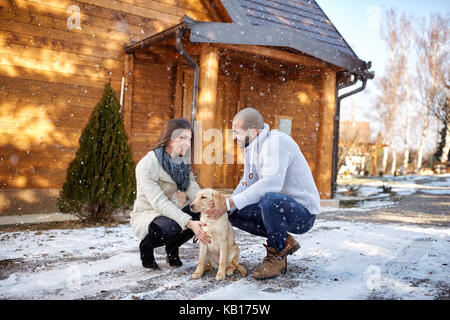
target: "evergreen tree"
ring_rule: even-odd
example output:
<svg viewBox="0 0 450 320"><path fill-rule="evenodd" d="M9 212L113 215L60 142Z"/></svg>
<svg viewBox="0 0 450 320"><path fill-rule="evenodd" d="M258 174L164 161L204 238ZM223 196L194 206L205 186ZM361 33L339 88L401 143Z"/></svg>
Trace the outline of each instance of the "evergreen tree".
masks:
<svg viewBox="0 0 450 320"><path fill-rule="evenodd" d="M69 212L77 214L82 220L101 221L109 220L115 209L123 208L132 204L135 198L136 183L135 178L135 167L124 126L123 119L120 109L120 105L110 83L107 83L101 100L95 107L91 115L89 122L83 131L79 140L79 148L74 159L70 164L67 171L66 180L58 199L57 206L63 212Z"/></svg>

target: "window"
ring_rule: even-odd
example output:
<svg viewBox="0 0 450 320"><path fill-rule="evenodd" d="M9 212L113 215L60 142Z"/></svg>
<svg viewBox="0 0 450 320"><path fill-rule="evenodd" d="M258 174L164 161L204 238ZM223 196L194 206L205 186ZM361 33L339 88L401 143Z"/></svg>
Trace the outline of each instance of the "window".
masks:
<svg viewBox="0 0 450 320"><path fill-rule="evenodd" d="M292 117L288 116L275 115L275 128L273 129L277 129L289 135L291 135L292 129Z"/></svg>

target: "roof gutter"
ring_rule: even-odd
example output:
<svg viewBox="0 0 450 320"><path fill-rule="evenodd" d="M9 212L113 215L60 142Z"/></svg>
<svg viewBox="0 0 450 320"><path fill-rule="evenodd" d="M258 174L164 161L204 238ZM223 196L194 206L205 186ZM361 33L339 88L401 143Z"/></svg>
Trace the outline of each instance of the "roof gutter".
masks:
<svg viewBox="0 0 450 320"><path fill-rule="evenodd" d="M184 20L178 24L171 27L163 31L145 39L131 44L126 47L125 46L125 51L127 54L131 54L139 50L150 46L164 38L170 36L179 29L182 28L186 27L186 23Z"/></svg>
<svg viewBox="0 0 450 320"><path fill-rule="evenodd" d="M365 63L364 70L359 73L349 73L346 71L341 72L340 74L349 74L353 76L352 80L336 86L336 102L334 122L333 148L332 151L332 178L331 197L334 198L335 196L337 184L338 162L339 134L340 112L340 105L342 100L350 96L363 91L366 87L367 81L374 78L374 72L369 70L371 67L371 61ZM339 91L345 88L355 85L359 80L363 83L360 87L339 96Z"/></svg>

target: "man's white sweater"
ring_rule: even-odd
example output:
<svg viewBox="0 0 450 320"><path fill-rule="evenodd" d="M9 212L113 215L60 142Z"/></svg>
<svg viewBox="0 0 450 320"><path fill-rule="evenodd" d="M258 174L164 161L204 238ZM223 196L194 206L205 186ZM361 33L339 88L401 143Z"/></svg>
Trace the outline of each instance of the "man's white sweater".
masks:
<svg viewBox="0 0 450 320"><path fill-rule="evenodd" d="M265 123L263 128L259 134L244 150L245 161L244 168L244 175L231 196L235 206L232 210L241 209L251 204L259 202L262 196L270 192L280 193L291 197L300 203L312 214L318 214L321 212L320 203L320 197L312 175L311 170L297 144L290 136L277 130L269 131L269 126Z"/></svg>

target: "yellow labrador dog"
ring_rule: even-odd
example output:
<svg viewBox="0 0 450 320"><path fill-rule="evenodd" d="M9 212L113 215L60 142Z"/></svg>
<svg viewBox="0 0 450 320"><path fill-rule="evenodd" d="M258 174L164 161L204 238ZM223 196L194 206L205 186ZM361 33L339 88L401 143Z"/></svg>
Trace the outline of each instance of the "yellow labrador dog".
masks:
<svg viewBox="0 0 450 320"><path fill-rule="evenodd" d="M221 216L217 219L209 219L204 212L213 207L207 203L214 200L214 207L218 208L224 205L226 197L215 190L208 188L199 191L194 200L190 205L191 211L201 213L200 220L206 224L205 230L211 238L211 243L204 243L200 242L199 251L198 264L196 269L192 276L193 280L202 277L204 271L214 268L218 269L216 276L216 280L224 280L225 276L229 276L233 274L235 270L239 271L244 278L246 275L246 269L238 263L238 259L240 251L235 241L235 236L234 231L229 221L226 213Z"/></svg>

